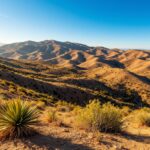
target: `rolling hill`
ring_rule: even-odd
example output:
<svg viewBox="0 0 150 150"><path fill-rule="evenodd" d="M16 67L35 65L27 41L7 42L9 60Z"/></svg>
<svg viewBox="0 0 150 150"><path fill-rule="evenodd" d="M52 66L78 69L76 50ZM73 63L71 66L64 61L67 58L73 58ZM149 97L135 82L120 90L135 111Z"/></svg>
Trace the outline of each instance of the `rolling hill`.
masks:
<svg viewBox="0 0 150 150"><path fill-rule="evenodd" d="M86 103L89 99L99 98L103 101L111 101L115 103L129 103L140 104L141 101L150 104L150 51L138 50L130 50L110 49L103 47L91 47L83 44L67 42L62 42L51 40L39 42L29 41L5 45L0 47L0 57L3 57L0 59L1 71L1 79L8 80L22 87L27 87L38 92L48 94L49 96L53 95L57 99L61 99L71 101L79 103ZM32 85L28 85L29 82L34 84ZM45 90L41 90L43 85ZM38 86L38 89L34 88ZM16 78L17 80L13 80Z"/></svg>
<svg viewBox="0 0 150 150"><path fill-rule="evenodd" d="M17 43L6 45L0 47L0 99L1 109L4 104L11 104L11 102L20 100L32 108L36 108L37 112L39 112L38 123L32 127L37 131L31 137L17 138L4 141L1 138L0 145L0 149L25 149L42 149L46 150L51 149L97 149L149 149L150 131L148 126L138 125L139 115L144 113L144 117L149 114L150 100L150 51L134 50L109 49L104 47L91 47L81 44L68 42L48 41L39 42L27 41L28 42ZM97 126L97 122L99 119L94 120L96 116L100 116L102 109L103 111L104 121L108 121L105 126L105 122L103 127L108 125L113 124L118 117L123 117L121 122L123 122L120 133L104 133L99 129L93 131L90 119L89 122L81 117L84 113L85 118L89 116ZM103 106L95 105L97 101L90 101L92 100L99 100ZM18 105L9 110L15 110L20 107ZM118 121L113 128L117 129ZM7 116L4 112L4 120ZM108 102L112 104L104 104ZM81 120L81 128L79 125ZM88 114L82 112L86 112L87 110ZM93 112L94 116L90 114Z"/></svg>
<svg viewBox="0 0 150 150"><path fill-rule="evenodd" d="M19 59L32 60L40 61L44 61L48 62L52 64L62 65L66 67L78 67L82 69L96 68L98 67L105 66L109 66L113 68L120 68L129 70L136 73L150 77L150 71L149 73L150 65L150 51L134 50L126 50L126 51L118 49L110 49L103 47L92 47L85 45L77 43L66 42L62 42L51 40L47 41L37 42L30 41L24 42L5 45L0 47L0 56L2 57L19 60Z"/></svg>

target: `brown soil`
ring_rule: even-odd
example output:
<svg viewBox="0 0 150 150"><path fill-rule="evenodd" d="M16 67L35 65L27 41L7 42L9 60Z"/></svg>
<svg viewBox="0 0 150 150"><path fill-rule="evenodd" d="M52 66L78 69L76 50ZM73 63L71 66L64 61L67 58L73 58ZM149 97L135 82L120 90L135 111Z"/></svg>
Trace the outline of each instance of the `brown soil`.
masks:
<svg viewBox="0 0 150 150"><path fill-rule="evenodd" d="M149 150L150 148L150 134L148 133L150 129L146 128L140 129L140 134L138 129L133 130L134 134L130 132L131 133L121 134L110 134L100 133L98 136L97 133L88 132L66 126L59 126L53 123L53 124L46 125L48 124L42 124L38 125L37 130L40 133L27 139L22 139L24 140L17 139L13 141L9 141L3 142L0 143L0 149L3 150L34 150Z"/></svg>

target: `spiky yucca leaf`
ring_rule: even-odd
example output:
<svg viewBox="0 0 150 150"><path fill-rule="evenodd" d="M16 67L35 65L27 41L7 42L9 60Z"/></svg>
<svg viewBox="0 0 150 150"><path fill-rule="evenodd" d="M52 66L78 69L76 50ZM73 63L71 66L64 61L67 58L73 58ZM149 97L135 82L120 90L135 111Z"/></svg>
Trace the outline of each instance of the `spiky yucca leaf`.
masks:
<svg viewBox="0 0 150 150"><path fill-rule="evenodd" d="M25 102L20 100L13 100L9 102L7 102L1 106L0 107L0 133L1 137L6 138L13 138L27 136L31 134L32 132L32 125L36 124L37 123L38 113L37 109L34 107L32 107Z"/></svg>

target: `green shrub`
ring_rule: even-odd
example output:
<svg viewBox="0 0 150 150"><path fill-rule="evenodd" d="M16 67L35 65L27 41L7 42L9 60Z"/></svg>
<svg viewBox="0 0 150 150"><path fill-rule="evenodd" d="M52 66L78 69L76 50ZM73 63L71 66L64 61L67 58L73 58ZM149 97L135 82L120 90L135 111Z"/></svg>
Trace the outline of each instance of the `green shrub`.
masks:
<svg viewBox="0 0 150 150"><path fill-rule="evenodd" d="M27 103L20 100L12 100L0 106L0 134L1 138L7 139L5 138L18 138L26 136L28 136L34 132L32 132L33 130L32 125L34 125L37 123L38 113L37 109L34 107L30 107Z"/></svg>
<svg viewBox="0 0 150 150"><path fill-rule="evenodd" d="M119 132L122 128L123 123L122 120L122 114L119 108L118 108L114 106L109 103L102 105L99 104L101 103L97 100L93 100L95 101L90 102L86 107L81 110L80 109L80 114L78 114L77 119L77 124L79 127L88 129L93 130L97 130L107 132Z"/></svg>

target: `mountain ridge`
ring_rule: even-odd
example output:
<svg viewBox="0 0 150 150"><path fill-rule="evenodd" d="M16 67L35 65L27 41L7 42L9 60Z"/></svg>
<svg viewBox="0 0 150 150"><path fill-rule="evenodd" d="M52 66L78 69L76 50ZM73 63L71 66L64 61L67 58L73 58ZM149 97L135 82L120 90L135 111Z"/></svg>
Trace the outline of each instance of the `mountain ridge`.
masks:
<svg viewBox="0 0 150 150"><path fill-rule="evenodd" d="M131 50L111 49L104 47L100 46L96 47L88 46L83 44L77 43L68 42L64 42L53 40L47 40L39 42L29 41L28 41L0 46L0 57L8 58L13 59L20 60L24 59L25 60L42 61L58 65L62 65L66 67L75 67L84 69L95 68L105 66L109 66L115 68L120 68L125 69L125 68L136 73L140 73L140 75L145 75L141 72L147 73L150 78L150 73L146 71L149 70L150 62L150 51L140 50Z"/></svg>
<svg viewBox="0 0 150 150"><path fill-rule="evenodd" d="M75 70L82 70L87 78L93 78L97 80L101 80L113 88L119 87L121 83L123 87L136 91L142 98L143 101L150 103L150 52L143 50L131 50L111 49L104 47L91 47L83 44L77 43L67 42L63 42L52 40L46 40L40 42L28 41L19 43L9 44L0 47L0 57L22 61L28 61L40 63L44 63L48 65L55 65L59 68L67 68Z"/></svg>

